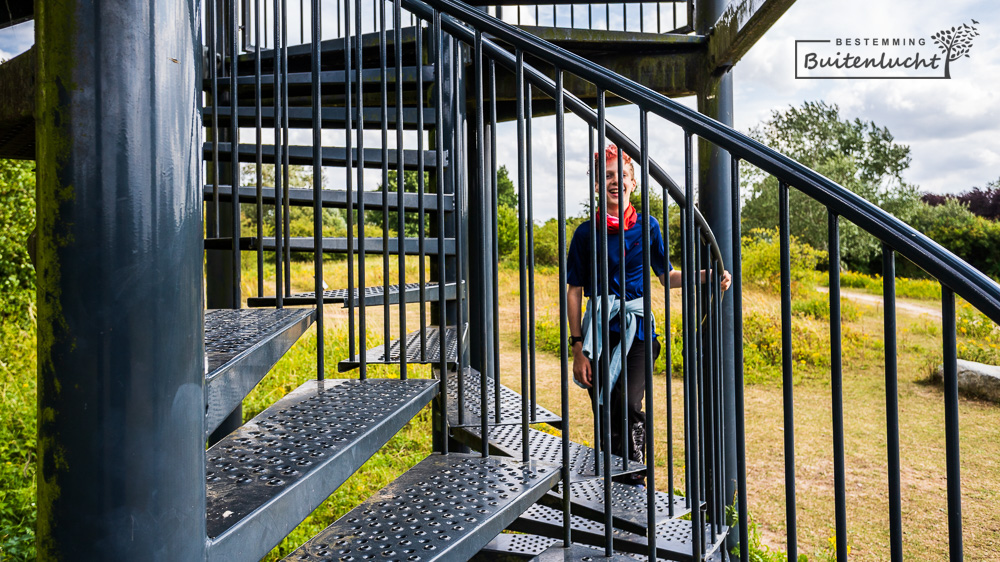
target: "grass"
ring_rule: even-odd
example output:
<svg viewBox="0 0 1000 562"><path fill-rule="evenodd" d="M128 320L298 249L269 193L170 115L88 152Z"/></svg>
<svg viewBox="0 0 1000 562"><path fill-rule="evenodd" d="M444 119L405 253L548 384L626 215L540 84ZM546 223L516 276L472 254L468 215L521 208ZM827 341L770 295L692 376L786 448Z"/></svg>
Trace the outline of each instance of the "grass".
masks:
<svg viewBox="0 0 1000 562"><path fill-rule="evenodd" d="M905 558L922 560L946 559L946 495L942 392L926 382L928 371L941 361L940 320L901 310L898 324L899 384ZM886 422L882 314L875 306L844 302L844 387L849 537L854 560L888 560L888 517L886 505ZM834 524L831 414L827 309L820 295L798 288L793 321L795 450L799 551L816 561L830 559ZM784 560L785 536L783 432L780 342L779 304L773 292L747 289L744 300L747 325L745 402L746 408L749 507L755 518L752 534L756 561ZM4 327L0 347L4 375L0 507L1 559L33 559L35 398L34 332ZM964 397L960 405L965 556L976 561L1000 557L1000 520L994 511L1000 501L1000 442L997 430L998 406ZM277 560L425 457L431 449L430 413L426 408L330 497L266 558ZM672 292L672 377L667 378L664 353L658 360L653 394L657 421L666 419L665 391L670 383L674 434L668 436L662 423L656 427L658 452L655 462L658 489L683 488L683 422L680 386L679 291ZM557 272L540 268L535 281L539 352L536 356L537 390L540 404L558 413L560 381ZM315 374L315 328L309 330L245 401L244 416L248 419ZM518 391L521 338L517 268L500 267L501 371L504 383ZM997 327L962 302L959 306L959 345L999 364ZM347 354L347 311L330 305L325 311L327 371ZM590 402L585 392L572 386L570 397L570 437L586 445L593 442ZM346 286L346 261L327 261L324 277L332 288ZM369 310L368 346L382 344L382 308ZM294 290L310 290L311 264L295 263L292 277ZM244 271L244 295L256 295L255 272L251 266ZM407 306L407 330L419 327L419 311L413 305ZM662 288L654 282L654 310L663 310L665 298ZM396 376L396 368L372 366L369 376ZM672 443L675 481L667 482L668 447ZM417 279L416 260L406 260L407 281ZM389 320L393 338L399 333L398 314L394 308ZM430 376L426 367L410 368L410 376ZM267 287L273 287L273 265L265 269ZM382 282L377 272L367 274L369 285ZM391 260L390 277L395 282L396 260Z"/></svg>

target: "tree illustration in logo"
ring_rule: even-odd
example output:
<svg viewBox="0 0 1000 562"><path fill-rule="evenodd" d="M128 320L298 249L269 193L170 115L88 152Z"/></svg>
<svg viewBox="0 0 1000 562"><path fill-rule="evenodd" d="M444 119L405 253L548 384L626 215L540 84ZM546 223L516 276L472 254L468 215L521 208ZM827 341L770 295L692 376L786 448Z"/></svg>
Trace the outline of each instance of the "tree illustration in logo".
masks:
<svg viewBox="0 0 1000 562"><path fill-rule="evenodd" d="M948 29L943 30L931 36L934 41L939 47L944 54L945 63L944 70L944 78L950 79L950 62L957 60L963 56L969 57L968 53L972 45L973 39L979 35L975 26L979 22L972 20L973 25L966 24Z"/></svg>

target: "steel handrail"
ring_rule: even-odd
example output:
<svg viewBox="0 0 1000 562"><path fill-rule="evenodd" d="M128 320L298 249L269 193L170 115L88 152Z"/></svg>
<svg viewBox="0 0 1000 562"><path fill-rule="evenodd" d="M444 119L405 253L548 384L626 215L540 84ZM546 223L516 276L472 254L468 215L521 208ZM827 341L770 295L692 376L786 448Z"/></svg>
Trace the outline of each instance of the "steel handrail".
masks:
<svg viewBox="0 0 1000 562"><path fill-rule="evenodd" d="M838 215L847 219L878 239L937 279L994 321L1000 324L1000 285L948 250L894 216L835 182L757 141L713 119L686 107L640 84L480 11L453 0L402 0L409 10L416 12L423 3L560 69L574 74L611 93L675 124L687 131L711 142L783 181L816 200Z"/></svg>
<svg viewBox="0 0 1000 562"><path fill-rule="evenodd" d="M655 181L665 188L672 199L683 208L687 204L683 190L671 176L651 158L649 164L650 174ZM596 111L570 92L563 90L564 102L566 107L592 127L598 127L598 116ZM639 161L640 147L624 133L608 121L605 121L606 136L635 161ZM714 258L724 268L725 263L716 239L706 220L699 210L695 209L693 217L704 242L709 245ZM554 99L557 93L557 86L553 80L531 65L524 64L523 68L527 79L546 94ZM515 56L496 43L485 38L482 40L483 52L512 71L516 68ZM475 40L475 31L465 26L461 20L442 17L442 28L469 44ZM421 0L401 0L407 10L428 21L433 19L434 8ZM519 29L514 28L517 33L523 33Z"/></svg>

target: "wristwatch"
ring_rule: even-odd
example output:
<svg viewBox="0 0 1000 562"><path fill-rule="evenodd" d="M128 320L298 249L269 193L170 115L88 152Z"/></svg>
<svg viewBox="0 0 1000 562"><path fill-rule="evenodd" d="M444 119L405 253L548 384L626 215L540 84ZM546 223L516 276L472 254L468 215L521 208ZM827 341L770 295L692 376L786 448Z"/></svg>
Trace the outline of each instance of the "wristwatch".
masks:
<svg viewBox="0 0 1000 562"><path fill-rule="evenodd" d="M571 336L569 339L569 344L571 348L575 343L582 342L583 338L580 336Z"/></svg>

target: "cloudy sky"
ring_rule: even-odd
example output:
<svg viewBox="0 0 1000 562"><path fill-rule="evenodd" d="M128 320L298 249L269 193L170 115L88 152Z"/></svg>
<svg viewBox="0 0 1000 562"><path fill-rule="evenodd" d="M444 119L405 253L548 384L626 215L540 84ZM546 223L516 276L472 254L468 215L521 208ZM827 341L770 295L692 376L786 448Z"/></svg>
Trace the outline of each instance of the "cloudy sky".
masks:
<svg viewBox="0 0 1000 562"><path fill-rule="evenodd" d="M947 2L924 0L798 0L734 69L736 128L746 131L772 112L813 99L839 105L843 117L867 119L890 129L897 141L911 146L913 160L905 178L928 192L959 192L1000 178L1000 14L1000 4L992 0L954 0ZM941 29L970 22L977 19L979 32L968 57L952 63L950 80L881 80L873 79L813 80L795 79L794 40L878 37L926 38L928 44L920 50L930 55L937 51L928 37ZM536 220L556 215L553 118L534 120L533 177ZM586 129L572 118L567 120L567 173L569 180L568 210L573 215L588 194ZM668 123L653 121L650 129L652 156L677 179L683 178L681 132ZM31 22L0 31L0 58L9 58L27 49L34 42ZM500 127L499 162L507 165L516 180L517 158L512 126ZM638 140L638 115L633 108L610 109L609 119ZM324 142L342 144L332 133ZM693 106L693 99L678 99L680 103ZM377 172L367 184L373 187L377 181ZM366 135L370 147L376 135Z"/></svg>

